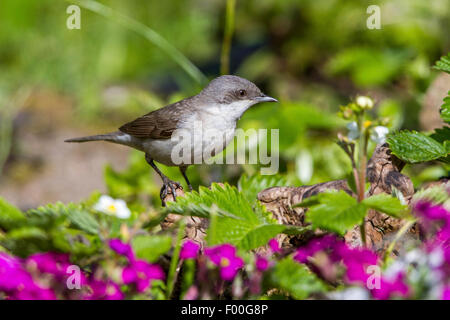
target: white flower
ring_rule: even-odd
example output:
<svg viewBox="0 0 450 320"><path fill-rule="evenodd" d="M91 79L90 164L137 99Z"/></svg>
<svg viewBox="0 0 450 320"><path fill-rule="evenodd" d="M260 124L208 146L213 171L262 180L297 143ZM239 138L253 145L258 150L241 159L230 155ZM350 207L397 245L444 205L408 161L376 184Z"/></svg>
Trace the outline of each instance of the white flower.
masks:
<svg viewBox="0 0 450 320"><path fill-rule="evenodd" d="M330 299L337 300L369 300L370 298L369 293L366 289L357 287L352 287L346 289L329 293L328 296Z"/></svg>
<svg viewBox="0 0 450 320"><path fill-rule="evenodd" d="M422 250L418 249L416 249L409 251L405 256L405 261L407 264L411 264L424 265L426 262L426 255Z"/></svg>
<svg viewBox="0 0 450 320"><path fill-rule="evenodd" d="M371 134L370 139L378 144L383 143L384 143L386 139L386 135L388 134L389 130L387 127L381 126L377 126L375 127L374 127Z"/></svg>
<svg viewBox="0 0 450 320"><path fill-rule="evenodd" d="M406 271L407 267L407 264L399 260L396 260L385 270L384 275L386 278L387 279L391 281L394 281L399 273L403 271Z"/></svg>
<svg viewBox="0 0 450 320"><path fill-rule="evenodd" d="M445 261L443 249L437 248L431 252L428 256L428 260L429 264L432 268L436 268L441 266L444 262Z"/></svg>
<svg viewBox="0 0 450 320"><path fill-rule="evenodd" d="M119 218L123 219L127 219L130 217L131 213L125 201L120 199L114 199L107 195L102 195L99 200L94 206L93 208L98 211L111 215L117 216Z"/></svg>
<svg viewBox="0 0 450 320"><path fill-rule="evenodd" d="M370 109L373 107L373 103L374 104L372 99L366 96L358 96L356 100L357 105L364 109Z"/></svg>
<svg viewBox="0 0 450 320"><path fill-rule="evenodd" d="M348 138L351 140L356 140L359 136L360 134L357 123L354 121L349 123L348 122L347 126L346 126L349 131L348 134Z"/></svg>

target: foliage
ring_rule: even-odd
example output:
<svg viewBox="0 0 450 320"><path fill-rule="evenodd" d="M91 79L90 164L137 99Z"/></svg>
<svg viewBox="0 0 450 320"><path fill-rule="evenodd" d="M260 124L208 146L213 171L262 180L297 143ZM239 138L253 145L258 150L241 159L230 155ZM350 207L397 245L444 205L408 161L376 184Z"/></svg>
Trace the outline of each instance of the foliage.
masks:
<svg viewBox="0 0 450 320"><path fill-rule="evenodd" d="M279 261L271 274L271 281L279 288L288 293L293 297L297 299L305 299L312 293L319 293L325 290L326 286L306 267L297 263L289 257Z"/></svg>
<svg viewBox="0 0 450 320"><path fill-rule="evenodd" d="M269 151L280 155L280 173L269 177L256 174L262 165L224 166L200 166L188 173L195 190L160 209L159 202L160 178L152 175L141 153L132 152L127 169L120 171L107 164L103 175L108 196L96 192L82 203L55 203L28 210L29 206L15 206L0 197L0 299L292 299L355 298L346 292L358 288L359 298L446 299L450 294L450 277L448 273L449 215L449 190L439 187L418 190L407 207L399 190L367 197L365 174L367 161L375 145L387 140L394 155L408 163L423 163L407 169L416 185L449 174L450 96L445 97L440 116L446 125L431 132L417 132L419 103L435 77L428 67L449 44L446 0L436 0L431 7L420 0L398 0L394 6L382 5L386 17L402 11L402 23L387 23L378 31L360 27L367 17L360 1L238 1L182 2L110 0L107 5L95 0L51 1L2 0L0 14L0 105L7 107L0 111L0 165L5 183L16 183L22 162L39 174L41 169L23 140L60 130L97 130L113 130L124 121L198 92L205 82L220 71L244 76L281 101L276 105L261 105L247 111L238 124L245 129L280 129L280 142ZM347 177L354 195L341 191L324 192L303 200L307 227L279 224L257 199L258 192L271 187L317 183ZM369 209L407 220L390 245L385 260L364 245L353 249L340 238L358 224L364 240L364 219ZM416 221L425 238L423 244L410 244L413 248L395 259L388 257L397 240ZM187 215L208 220L205 246L183 239ZM72 31L64 27L65 8L74 2L82 7L82 29ZM382 290L367 289L368 266L382 267ZM66 287L70 265L81 267L81 290L70 290ZM307 233L298 248L279 247L278 240ZM170 213L184 216L171 229L162 231L159 224ZM437 61L434 69L450 74L450 54ZM383 102L359 95L348 103L347 98L362 90L384 98ZM160 166L167 175L178 182L182 178L177 168ZM35 114L45 115L43 124L26 122ZM109 197L112 209L100 206L102 197ZM47 115L59 115L59 111L67 116L48 122ZM45 12L45 20L35 12Z"/></svg>
<svg viewBox="0 0 450 320"><path fill-rule="evenodd" d="M393 153L398 157L406 162L413 163L424 162L434 160L440 160L447 163L450 163L449 155L450 153L450 133L448 125L446 125L442 128L436 129L434 134L427 136L426 134L415 131L402 131L391 134L388 138L388 142ZM444 104L442 105L440 114L443 121L449 124L450 96L447 96L444 100ZM450 54L446 57L442 57L441 60L437 62L435 68L448 73L450 72L449 63Z"/></svg>
<svg viewBox="0 0 450 320"><path fill-rule="evenodd" d="M392 152L397 156L403 160L412 163L424 162L434 160L441 159L443 160L449 152L444 145L432 138L422 133L415 131L402 131L400 132L391 134L387 140L390 145Z"/></svg>
<svg viewBox="0 0 450 320"><path fill-rule="evenodd" d="M343 235L354 226L361 223L366 214L369 209L373 209L397 217L401 217L407 210L406 206L402 205L398 199L385 194L378 194L365 199L360 203L353 197L348 194L344 191L334 191L324 192L309 198L297 205L297 207L310 207L306 215L306 220L312 224L313 228L317 228L334 232Z"/></svg>
<svg viewBox="0 0 450 320"><path fill-rule="evenodd" d="M249 193L241 193L236 188L227 184L221 185L212 183L211 188L200 187L199 192L196 191L189 193L184 197L168 204L166 212L197 216L204 218L211 218L211 215L217 215L216 221L213 229L208 229L208 235L214 235L208 237L210 245L225 243L230 243L240 248L247 250L253 249L263 245L276 235L284 231L297 232L301 233L304 229L277 224L270 216L263 206L254 200L252 201L246 197ZM264 183L259 179L262 185L274 180L267 181ZM244 184L247 178L243 178ZM252 188L249 192L254 192Z"/></svg>
<svg viewBox="0 0 450 320"><path fill-rule="evenodd" d="M439 61L437 61L434 67L436 69L450 74L450 53L446 55L448 56L442 56Z"/></svg>

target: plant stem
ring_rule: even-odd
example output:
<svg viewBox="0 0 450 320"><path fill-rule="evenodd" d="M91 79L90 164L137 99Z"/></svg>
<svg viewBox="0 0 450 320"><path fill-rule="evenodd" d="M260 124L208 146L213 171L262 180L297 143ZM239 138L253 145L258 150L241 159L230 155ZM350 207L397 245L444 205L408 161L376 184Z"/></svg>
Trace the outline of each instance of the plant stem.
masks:
<svg viewBox="0 0 450 320"><path fill-rule="evenodd" d="M220 71L222 75L230 73L230 56L231 42L234 30L235 6L237 0L227 0L226 7L225 27L223 40L222 44L221 61L221 69Z"/></svg>
<svg viewBox="0 0 450 320"><path fill-rule="evenodd" d="M358 147L359 148L358 152L358 156L359 160L358 163L359 169L358 176L359 180L358 184L358 202L362 202L364 200L365 194L366 167L367 161L367 136L366 131L364 127L364 110L358 117L358 126L360 131L360 135ZM360 226L361 240L364 247L366 247L367 243L366 239L365 218Z"/></svg>
<svg viewBox="0 0 450 320"><path fill-rule="evenodd" d="M166 294L167 299L170 299L173 289L176 278L175 276L177 271L178 264L180 251L181 251L181 241L184 235L186 223L183 217L180 221L180 224L178 230L175 247L173 253L173 254L170 265L169 270L167 281Z"/></svg>

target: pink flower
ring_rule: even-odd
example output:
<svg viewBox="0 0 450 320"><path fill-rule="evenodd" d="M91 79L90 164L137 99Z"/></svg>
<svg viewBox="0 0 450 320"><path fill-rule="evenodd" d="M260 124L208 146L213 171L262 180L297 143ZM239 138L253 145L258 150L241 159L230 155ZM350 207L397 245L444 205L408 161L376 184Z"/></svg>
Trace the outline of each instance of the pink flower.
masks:
<svg viewBox="0 0 450 320"><path fill-rule="evenodd" d="M441 299L444 300L450 300L450 286L448 286L444 288L442 292L442 296Z"/></svg>
<svg viewBox="0 0 450 320"><path fill-rule="evenodd" d="M277 253L281 251L280 247L279 246L278 241L274 238L270 240L269 241L268 243L270 247L272 252L275 253Z"/></svg>
<svg viewBox="0 0 450 320"><path fill-rule="evenodd" d="M341 241L337 239L335 235L325 235L325 236L318 238L313 239L309 241L307 245L299 248L298 249L293 259L301 263L306 263L309 257L312 257L316 253L323 250L329 250L333 248L337 244L341 242Z"/></svg>
<svg viewBox="0 0 450 320"><path fill-rule="evenodd" d="M105 281L94 279L91 280L89 285L92 291L92 292L84 297L84 299L89 300L121 300L124 298L124 294L121 291L119 285L114 282L110 280Z"/></svg>
<svg viewBox="0 0 450 320"><path fill-rule="evenodd" d="M197 287L194 285L192 285L187 291L185 294L183 299L186 300L196 300L199 294Z"/></svg>
<svg viewBox="0 0 450 320"><path fill-rule="evenodd" d="M48 288L43 288L34 282L31 274L26 271L22 264L21 260L15 257L10 256L5 253L0 253L0 291L3 291L6 295L8 299L17 300L51 300L56 299L54 292Z"/></svg>
<svg viewBox="0 0 450 320"><path fill-rule="evenodd" d="M53 275L56 279L61 280L68 277L67 270L70 265L69 255L68 254L49 252L44 253L38 253L34 254L26 259L26 264L30 266L35 266L39 271L43 273L47 273Z"/></svg>
<svg viewBox="0 0 450 320"><path fill-rule="evenodd" d="M205 254L215 265L219 266L222 279L230 281L234 279L239 270L244 266L244 262L240 257L236 256L236 248L229 244L224 244L214 247L205 249Z"/></svg>
<svg viewBox="0 0 450 320"><path fill-rule="evenodd" d="M117 253L124 256L128 258L129 261L134 261L135 257L134 253L130 244L127 244L123 242L119 239L111 239L108 243L110 248Z"/></svg>
<svg viewBox="0 0 450 320"><path fill-rule="evenodd" d="M256 267L257 270L262 272L268 269L269 265L269 261L264 257L258 255L257 254L255 263Z"/></svg>
<svg viewBox="0 0 450 320"><path fill-rule="evenodd" d="M200 245L195 242L191 240L188 240L184 242L181 249L180 256L181 259L194 259L196 258L200 248Z"/></svg>
<svg viewBox="0 0 450 320"><path fill-rule="evenodd" d="M375 288L371 290L371 292L374 298L380 300L386 300L391 298L394 296L400 296L406 298L409 294L409 288L404 282L404 275L401 271L393 281L389 281L384 277L381 278L380 283L380 289Z"/></svg>
<svg viewBox="0 0 450 320"><path fill-rule="evenodd" d="M138 292L144 292L150 285L153 280L163 280L165 277L164 272L160 266L155 264L151 264L143 260L135 260L128 266L123 269L122 274L122 279L125 284L130 284L134 283Z"/></svg>

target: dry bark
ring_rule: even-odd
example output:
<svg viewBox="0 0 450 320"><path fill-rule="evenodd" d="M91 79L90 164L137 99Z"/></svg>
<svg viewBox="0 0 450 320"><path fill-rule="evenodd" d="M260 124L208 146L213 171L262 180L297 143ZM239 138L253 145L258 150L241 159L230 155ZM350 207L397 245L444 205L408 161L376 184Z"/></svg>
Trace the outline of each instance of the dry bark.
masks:
<svg viewBox="0 0 450 320"><path fill-rule="evenodd" d="M205 241L206 231L208 227L208 221L207 219L194 216L188 216L184 217L180 215L176 214L168 214L160 225L163 230L168 230L174 226L176 222L183 218L185 219L186 225L185 233L184 238L192 240L200 244L202 249L205 245ZM176 189L177 197L184 197L184 192L182 187ZM165 199L166 202L173 201L173 197L170 190L169 190L167 195Z"/></svg>

